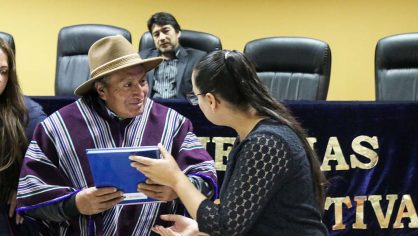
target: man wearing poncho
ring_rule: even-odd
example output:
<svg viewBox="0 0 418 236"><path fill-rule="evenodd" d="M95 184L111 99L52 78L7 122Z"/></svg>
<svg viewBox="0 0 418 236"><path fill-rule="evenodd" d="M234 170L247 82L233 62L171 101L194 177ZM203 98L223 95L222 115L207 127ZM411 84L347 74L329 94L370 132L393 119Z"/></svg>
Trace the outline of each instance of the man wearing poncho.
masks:
<svg viewBox="0 0 418 236"><path fill-rule="evenodd" d="M18 191L18 211L22 214L40 221L56 234L65 235L150 235L153 224L160 223L159 214L179 212L180 208L176 193L171 189L149 181L149 196L168 202L137 205L117 205L123 198L121 192L113 188L95 188L85 152L89 148L99 148L145 146L163 144L176 158L178 164L196 186L209 197L217 193L216 174L213 161L193 133L191 122L180 114L147 98L148 88L144 73L159 64L162 58L141 59L131 44L121 36L110 36L97 41L89 50L89 63L91 71L91 78L76 89L75 94L81 96L77 101L55 112L38 126L25 157L20 176Z"/></svg>

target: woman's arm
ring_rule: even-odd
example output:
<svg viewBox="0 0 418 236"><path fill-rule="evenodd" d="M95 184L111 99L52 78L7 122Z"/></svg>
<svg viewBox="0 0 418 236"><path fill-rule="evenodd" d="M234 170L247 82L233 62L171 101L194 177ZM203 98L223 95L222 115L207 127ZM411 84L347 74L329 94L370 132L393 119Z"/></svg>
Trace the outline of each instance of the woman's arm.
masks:
<svg viewBox="0 0 418 236"><path fill-rule="evenodd" d="M196 190L187 178L179 169L172 158L165 150L161 150L164 160L151 160L140 157L136 157L131 160L139 161L133 165L154 181L171 186L177 193L192 217L198 221L200 231L209 233L212 235L240 235L248 232L263 210L273 196L275 191L282 182L288 170L288 149L286 144L276 137L269 135L257 135L246 142L240 152L232 158L237 158L235 167L233 171L231 179L221 200L221 205L217 206L205 198L201 193Z"/></svg>
<svg viewBox="0 0 418 236"><path fill-rule="evenodd" d="M131 156L130 159L136 162L131 165L136 168L153 181L159 184L168 186L172 188L177 194L180 199L192 217L195 219L196 217L197 210L201 202L207 198L202 193L197 190L193 184L188 178L180 169L174 159L161 144L158 145L163 158L164 159L152 159L144 157L136 156Z"/></svg>
<svg viewBox="0 0 418 236"><path fill-rule="evenodd" d="M289 154L287 144L276 136L264 134L258 134L250 137L246 140L243 140L236 154L228 158L233 158L231 163L228 163L231 171L229 180L223 188L224 190L221 197L219 206L207 200L203 201L198 209L197 216L197 220L200 231L208 233L213 236L216 235L246 235L253 228L255 223L262 217L262 213L287 178L289 165Z"/></svg>

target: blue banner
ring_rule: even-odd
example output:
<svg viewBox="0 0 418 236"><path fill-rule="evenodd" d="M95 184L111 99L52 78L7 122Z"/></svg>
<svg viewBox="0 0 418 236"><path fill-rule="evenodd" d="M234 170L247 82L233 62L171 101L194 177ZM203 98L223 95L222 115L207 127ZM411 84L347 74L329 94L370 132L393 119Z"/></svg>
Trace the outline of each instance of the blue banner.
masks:
<svg viewBox="0 0 418 236"><path fill-rule="evenodd" d="M286 104L308 132L308 140L317 152L322 164L321 168L326 174L329 181L323 221L327 225L330 235L356 236L387 235L418 236L418 218L416 208L418 204L418 102L367 102L287 101ZM231 128L215 126L208 122L199 109L179 100L158 100L158 102L177 110L192 121L196 133L209 152L214 157L220 180L223 178L227 156L235 139L235 133ZM33 97L35 101L39 102L48 114L76 99L72 97Z"/></svg>

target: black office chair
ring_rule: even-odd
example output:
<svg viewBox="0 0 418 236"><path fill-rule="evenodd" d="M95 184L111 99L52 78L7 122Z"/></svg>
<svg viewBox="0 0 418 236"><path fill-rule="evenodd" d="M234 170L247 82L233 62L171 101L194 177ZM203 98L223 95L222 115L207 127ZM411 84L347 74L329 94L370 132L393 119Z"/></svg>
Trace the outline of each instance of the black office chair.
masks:
<svg viewBox="0 0 418 236"><path fill-rule="evenodd" d="M418 101L418 33L408 33L389 36L379 40L376 46L375 53L375 86L376 100Z"/></svg>
<svg viewBox="0 0 418 236"><path fill-rule="evenodd" d="M58 38L57 60L56 65L55 88L55 95L74 95L74 90L81 84L89 79L90 73L87 56L90 46L95 42L103 37L115 35L121 35L131 42L131 35L129 31L125 29L109 25L91 24L84 24L80 25L77 25L65 27L60 30Z"/></svg>
<svg viewBox="0 0 418 236"><path fill-rule="evenodd" d="M180 35L179 42L183 47L187 47L200 50L209 53L213 51L220 50L222 49L221 41L217 36L207 33L189 30L182 30ZM146 49L155 48L155 44L151 35L148 31L141 36L139 46L139 52Z"/></svg>
<svg viewBox="0 0 418 236"><path fill-rule="evenodd" d="M7 42L10 46L12 49L14 53L15 54L16 54L15 49L15 45L13 36L11 34L4 32L0 32L0 38Z"/></svg>
<svg viewBox="0 0 418 236"><path fill-rule="evenodd" d="M299 37L271 37L254 40L249 42L245 46L244 53L249 59L255 63L258 76L277 100L326 100L330 80L331 62L331 50L327 43L314 39Z"/></svg>

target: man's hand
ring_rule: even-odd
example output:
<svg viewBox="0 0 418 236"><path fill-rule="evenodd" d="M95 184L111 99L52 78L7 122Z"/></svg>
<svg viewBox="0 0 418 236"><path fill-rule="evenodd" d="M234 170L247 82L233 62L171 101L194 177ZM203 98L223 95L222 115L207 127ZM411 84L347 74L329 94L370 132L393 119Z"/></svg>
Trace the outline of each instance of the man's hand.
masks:
<svg viewBox="0 0 418 236"><path fill-rule="evenodd" d="M119 191L115 188L111 187L101 188L91 187L82 190L76 194L76 205L80 213L84 215L91 215L99 213L111 208L123 200L123 193Z"/></svg>
<svg viewBox="0 0 418 236"><path fill-rule="evenodd" d="M149 179L147 179L145 183L142 183L138 185L138 191L143 193L149 197L159 200L164 201L171 201L179 197L177 195L174 191L174 190L167 186L161 185L158 184Z"/></svg>
<svg viewBox="0 0 418 236"><path fill-rule="evenodd" d="M12 191L10 195L8 200L9 208L9 218L13 218L14 214L15 214L16 206L16 191ZM16 213L16 224L22 224L24 219L23 217Z"/></svg>

